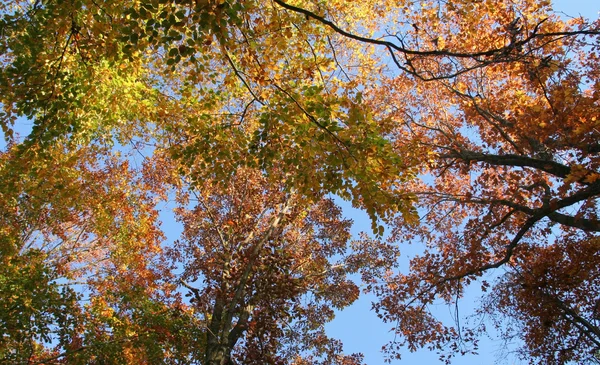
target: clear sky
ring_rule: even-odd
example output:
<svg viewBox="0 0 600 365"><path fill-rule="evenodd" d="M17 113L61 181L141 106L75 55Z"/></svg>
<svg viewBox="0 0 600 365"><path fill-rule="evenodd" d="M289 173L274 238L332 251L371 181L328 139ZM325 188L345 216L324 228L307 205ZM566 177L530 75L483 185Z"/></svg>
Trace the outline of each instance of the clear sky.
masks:
<svg viewBox="0 0 600 365"><path fill-rule="evenodd" d="M370 310L373 297L363 296L350 307L337 314L335 320L328 325L328 334L333 337L342 340L346 353L362 352L365 356L365 363L372 365L384 364L384 356L380 351L382 346L393 339L393 333L389 331L394 324L385 324ZM458 356L453 360L452 365L475 365L512 364L519 363L517 359L503 350L503 341L491 338L482 338L480 343L479 355ZM598 19L600 12L600 0L554 0L554 9L568 16L576 17L580 15L593 20ZM437 354L424 349L413 353L406 349L401 360L392 362L392 364L424 364L431 365L444 364L438 358ZM343 204L345 215L353 219L355 223L352 232L356 234L361 231L370 232L370 220L364 212L354 209L348 204ZM476 284L459 303L461 320L465 320L477 305L479 291ZM454 309L444 305L434 308L437 318L452 319ZM407 261L409 257L417 253L418 247L406 246L401 246L402 260Z"/></svg>

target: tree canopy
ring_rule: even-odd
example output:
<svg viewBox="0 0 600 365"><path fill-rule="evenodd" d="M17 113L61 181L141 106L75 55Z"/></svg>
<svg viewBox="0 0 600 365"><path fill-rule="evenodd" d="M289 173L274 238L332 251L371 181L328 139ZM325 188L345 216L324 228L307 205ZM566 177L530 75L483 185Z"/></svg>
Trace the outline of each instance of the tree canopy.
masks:
<svg viewBox="0 0 600 365"><path fill-rule="evenodd" d="M326 333L325 324L364 293L376 295L373 309L398 337L382 349L392 362L404 351L425 348L438 351L444 360L477 350L478 339L493 327L506 342L517 341L519 358L535 364L600 363L600 255L598 203L600 192L600 20L559 16L547 0L352 1L260 0L16 0L0 2L0 124L5 138L0 167L0 364L361 364L363 355L344 353L343 344ZM350 237L351 221L336 204L335 195L368 214L372 230L359 237ZM458 303L470 286L481 286L483 300L473 322L461 321ZM165 209L173 210L182 232L176 241L160 225ZM423 248L405 271L399 264L398 255L409 243ZM429 308L440 302L456 308L455 321L438 320ZM25 122L33 128L19 136Z"/></svg>

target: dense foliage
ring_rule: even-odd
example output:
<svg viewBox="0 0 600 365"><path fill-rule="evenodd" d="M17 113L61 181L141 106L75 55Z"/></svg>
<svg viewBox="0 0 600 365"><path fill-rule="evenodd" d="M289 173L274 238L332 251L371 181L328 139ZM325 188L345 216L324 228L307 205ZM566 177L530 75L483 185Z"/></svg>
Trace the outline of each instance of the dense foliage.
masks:
<svg viewBox="0 0 600 365"><path fill-rule="evenodd" d="M600 363L600 254L598 206L600 191L600 20L560 17L546 0L359 1L260 0L15 0L0 2L0 123L6 142L0 154L0 362L10 364L313 364L362 364L362 354L344 355L342 343L326 335L325 324L359 297L361 288L377 297L373 307L383 321L391 323L398 337L383 348L390 360L399 358L402 350L425 347L439 351L444 359L476 350L478 339L491 324L508 343L517 338L519 357L534 364ZM331 198L336 194L370 216L373 236L350 237L351 222ZM481 286L484 300L473 322L460 321L459 300L471 285ZM175 242L166 241L161 215L172 209L183 233ZM404 244L423 246L406 271L400 269L397 258ZM440 321L429 309L440 301L457 309L455 322Z"/></svg>

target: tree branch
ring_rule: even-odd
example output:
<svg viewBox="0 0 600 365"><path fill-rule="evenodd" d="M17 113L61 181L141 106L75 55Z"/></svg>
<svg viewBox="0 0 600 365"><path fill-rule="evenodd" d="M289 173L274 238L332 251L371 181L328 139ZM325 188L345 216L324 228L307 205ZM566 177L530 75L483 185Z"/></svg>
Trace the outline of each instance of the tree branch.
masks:
<svg viewBox="0 0 600 365"><path fill-rule="evenodd" d="M566 178L571 171L570 167L554 161L543 160L522 155L510 154L501 155L489 154L465 150L460 150L445 154L441 154L439 157L443 159L461 159L468 163L472 161L481 162L485 162L497 166L531 167L548 173L561 178Z"/></svg>
<svg viewBox="0 0 600 365"><path fill-rule="evenodd" d="M600 232L600 221L593 219L578 218L554 211L546 214L549 219L557 223L590 232ZM532 208L503 199L494 199L490 200L482 199L472 199L461 201L466 203L486 204L499 204L530 215L536 215L546 208ZM583 199L591 198L591 196L590 196Z"/></svg>
<svg viewBox="0 0 600 365"><path fill-rule="evenodd" d="M431 50L423 51L407 48L401 45L379 39L370 38L352 33L341 28L333 22L306 9L291 5L281 0L272 0L277 4L282 7L291 11L302 14L307 18L313 19L332 29L337 33L345 37L358 41L369 44L377 45L386 47L395 58L392 51L396 51L406 55L429 56L443 56L459 58L466 58L478 60L483 57L505 55L510 54L511 51L522 47L536 38L547 38L551 37L560 38L568 36L589 35L599 35L600 31L596 30L583 30L568 32L558 32L538 33L540 25L548 19L543 19L535 26L533 30L528 36L521 40L512 42L505 46L488 50L475 52L457 52L446 50Z"/></svg>
<svg viewBox="0 0 600 365"><path fill-rule="evenodd" d="M507 246L503 258L498 261L484 265L450 277L444 277L435 284L440 285L450 281L460 280L466 277L479 274L491 269L497 268L507 263L511 258L517 245L524 236L537 222L543 218L543 216L532 216L523 225Z"/></svg>

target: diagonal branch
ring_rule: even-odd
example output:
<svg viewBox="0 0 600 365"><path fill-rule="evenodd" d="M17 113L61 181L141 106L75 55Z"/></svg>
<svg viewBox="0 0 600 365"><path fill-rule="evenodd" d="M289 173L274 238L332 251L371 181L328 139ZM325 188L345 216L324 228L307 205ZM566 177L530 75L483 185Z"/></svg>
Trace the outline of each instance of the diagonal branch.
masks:
<svg viewBox="0 0 600 365"><path fill-rule="evenodd" d="M498 261L474 268L468 270L462 273L439 280L436 284L439 285L443 284L447 282L459 280L469 276L477 275L491 269L497 268L509 262L512 257L514 250L520 241L531 228L540 220L545 216L542 215L537 215L529 218L523 225L507 246L503 257Z"/></svg>
<svg viewBox="0 0 600 365"><path fill-rule="evenodd" d="M222 322L221 333L223 336L227 335L229 343L234 343L238 340L231 337L231 328L235 309L242 299L246 290L247 284L251 277L256 262L262 249L267 241L271 238L273 234L283 220L286 214L288 214L291 207L291 202L293 198L294 192L292 192L285 202L281 204L278 214L274 217L268 229L258 242L255 243L250 254L249 260L241 275L236 287L233 297L225 310L225 314ZM254 238L251 233L246 239L243 246L249 243ZM237 330L233 331L241 336L242 331ZM247 315L242 312L242 318Z"/></svg>
<svg viewBox="0 0 600 365"><path fill-rule="evenodd" d="M600 194L600 182L596 182L574 194L560 200L551 202L543 207L535 210L531 210L532 214L521 227L517 233L506 247L504 255L500 260L495 262L486 264L479 267L473 268L459 274L441 279L437 284L441 284L452 281L464 278L468 276L477 275L491 269L497 268L507 263L511 258L517 245L527 232L540 220L553 214L559 214L555 211L564 208Z"/></svg>
<svg viewBox="0 0 600 365"><path fill-rule="evenodd" d="M570 36L585 35L599 35L600 31L596 30L582 30L567 32L555 32L539 33L539 26L548 19L541 20L527 37L521 40L513 42L506 46L488 50L475 52L458 52L446 50L435 50L421 51L407 48L392 42L366 37L352 33L341 28L333 22L309 10L292 5L280 0L272 0L277 4L282 7L291 11L302 14L306 17L313 19L325 25L341 35L348 38L365 43L383 46L389 49L390 52L395 51L408 55L427 56L445 56L459 58L466 58L475 59L488 56L496 56L510 53L513 49L517 49L537 38L553 38Z"/></svg>
<svg viewBox="0 0 600 365"><path fill-rule="evenodd" d="M589 219L570 216L556 211L553 211L546 214L549 219L557 223L590 232L600 232L600 221L595 219ZM509 207L513 209L530 215L534 215L539 213L546 208L532 208L504 199L471 199L467 200L455 199L450 199L458 202L469 203L482 204L486 205L491 204L497 204ZM582 195L583 200L585 200L592 197L592 196L587 197Z"/></svg>
<svg viewBox="0 0 600 365"><path fill-rule="evenodd" d="M554 161L543 160L522 155L512 154L508 154L500 155L483 153L465 150L460 150L445 154L441 154L439 157L443 159L461 159L468 163L472 161L488 163L492 165L499 166L530 167L540 170L561 178L566 178L571 171L570 167Z"/></svg>

